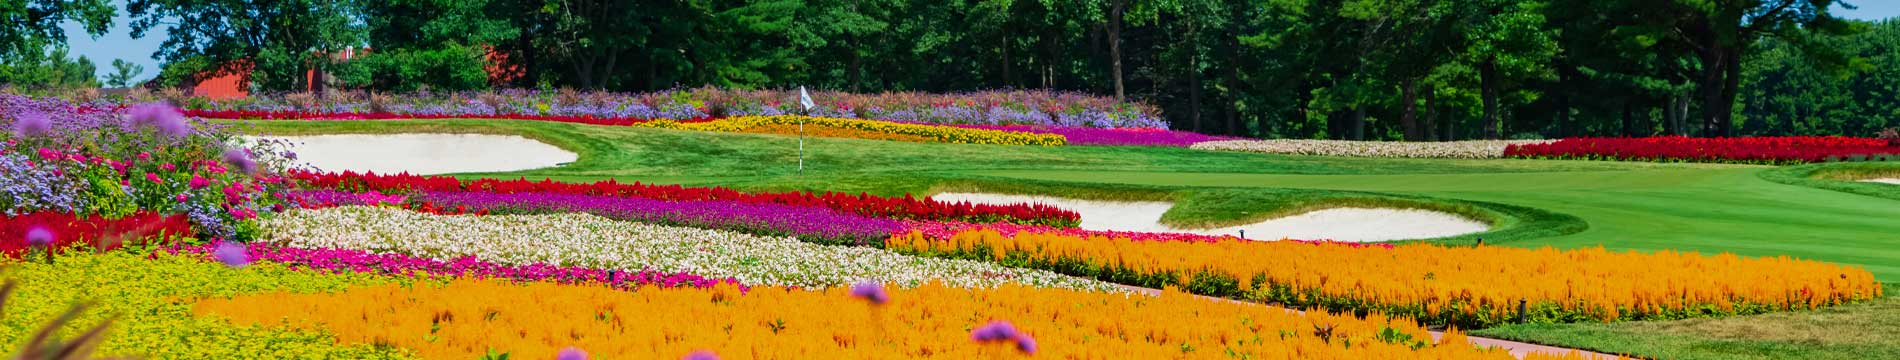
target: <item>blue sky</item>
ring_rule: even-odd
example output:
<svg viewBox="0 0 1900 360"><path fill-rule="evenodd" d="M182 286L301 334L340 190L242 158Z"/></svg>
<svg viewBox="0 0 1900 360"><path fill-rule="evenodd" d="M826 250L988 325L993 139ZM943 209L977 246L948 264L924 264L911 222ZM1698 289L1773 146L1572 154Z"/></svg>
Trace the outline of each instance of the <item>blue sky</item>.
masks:
<svg viewBox="0 0 1900 360"><path fill-rule="evenodd" d="M98 65L98 75L102 78L113 70L110 66L112 59L122 59L145 66L145 70L137 80L143 80L155 77L159 71L159 62L151 57L165 38L163 27L153 29L143 39L133 39L130 35L130 18L125 16L122 8L108 32L96 40L88 37L76 23L64 24L73 54L86 56ZM1855 11L1838 7L1833 11L1839 16L1856 19L1873 20L1900 17L1900 0L1848 0L1859 7ZM123 1L114 1L115 5L123 7Z"/></svg>

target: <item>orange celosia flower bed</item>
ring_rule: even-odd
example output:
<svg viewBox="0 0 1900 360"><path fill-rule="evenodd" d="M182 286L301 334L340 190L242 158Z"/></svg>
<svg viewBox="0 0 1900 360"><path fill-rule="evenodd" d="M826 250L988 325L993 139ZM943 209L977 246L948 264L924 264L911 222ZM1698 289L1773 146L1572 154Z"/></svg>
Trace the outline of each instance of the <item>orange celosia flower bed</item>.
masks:
<svg viewBox="0 0 1900 360"><path fill-rule="evenodd" d="M1594 248L1568 250L1497 247L1449 247L1425 244L1401 245L1390 249L1302 243L1225 240L1211 242L1133 241L1129 239L1022 233L1009 238L988 229L962 232L948 239L936 239L917 233L892 237L887 248L924 255L975 258L1141 286L1178 286L1198 294L1235 297L1336 311L1375 312L1418 318L1428 323L1477 328L1513 321L1522 299L1531 322L1566 322L1666 319L1753 313L1834 305L1878 297L1883 290L1872 274L1862 268L1783 257L1747 258L1726 254L1712 256L1670 251L1651 253L1617 252Z"/></svg>
<svg viewBox="0 0 1900 360"><path fill-rule="evenodd" d="M1437 359L1512 359L1505 351L1480 351L1454 332L1436 344L1411 320L1372 315L1362 318L1322 314L1298 314L1280 308L1209 300L1170 291L1159 297L1009 286L980 290L954 289L932 284L910 289L889 289L889 302L879 306L851 296L843 287L819 291L756 287L744 293L728 285L708 289L647 287L631 292L585 286L464 279L442 284L394 285L359 288L335 294L265 294L202 301L195 306L198 314L230 318L240 323L326 329L347 343L388 344L411 349L424 358L476 358L491 351L510 353L512 358L546 359L565 347L578 347L600 358L678 358L696 350L709 350L727 359L943 358L966 359L1015 357L1021 353L1015 344L974 344L971 330L995 320L1008 321L1035 342L1037 357L1083 359L1142 359L1202 357L1293 358L1322 359L1432 358Z"/></svg>
<svg viewBox="0 0 1900 360"><path fill-rule="evenodd" d="M835 138L848 138L911 142L929 142L933 140L927 137L912 135L819 125L806 124L803 130L804 136ZM739 132L796 136L800 134L799 125L776 124L765 124L739 130Z"/></svg>

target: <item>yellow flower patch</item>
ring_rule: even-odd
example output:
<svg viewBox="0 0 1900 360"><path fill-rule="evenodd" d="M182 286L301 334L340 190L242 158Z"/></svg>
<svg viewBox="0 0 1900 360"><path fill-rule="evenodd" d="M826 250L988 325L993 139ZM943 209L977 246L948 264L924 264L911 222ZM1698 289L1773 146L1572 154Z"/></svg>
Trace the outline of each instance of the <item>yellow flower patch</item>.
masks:
<svg viewBox="0 0 1900 360"><path fill-rule="evenodd" d="M885 121L788 115L774 116L744 116L727 118L708 122L684 123L668 121L654 121L635 125L682 130L720 132L760 132L751 129L769 126L797 125L802 121L805 125L918 138L934 142L967 144L1022 145L1061 146L1067 143L1066 137L1055 134L1043 134L945 126L900 123ZM851 133L833 131L817 133L808 132L807 135L820 136L825 135L866 138L877 138L856 136Z"/></svg>

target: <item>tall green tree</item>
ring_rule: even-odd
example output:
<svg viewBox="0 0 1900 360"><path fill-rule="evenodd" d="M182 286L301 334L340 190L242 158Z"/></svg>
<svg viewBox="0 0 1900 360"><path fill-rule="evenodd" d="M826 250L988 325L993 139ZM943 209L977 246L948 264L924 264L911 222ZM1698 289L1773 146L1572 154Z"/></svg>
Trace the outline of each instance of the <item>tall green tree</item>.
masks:
<svg viewBox="0 0 1900 360"><path fill-rule="evenodd" d="M133 80L144 72L144 67L138 64L127 62L122 59L114 59L111 65L114 71L105 78L105 85L110 87L121 88L133 86L135 84Z"/></svg>
<svg viewBox="0 0 1900 360"><path fill-rule="evenodd" d="M68 36L59 25L65 21L76 21L89 36L98 36L104 33L110 25L116 11L107 0L8 0L0 3L0 60L11 61L17 56L44 56L49 47L64 47Z"/></svg>
<svg viewBox="0 0 1900 360"><path fill-rule="evenodd" d="M139 37L163 24L168 36L154 56L169 63L194 64L193 68L168 67L164 70L190 73L176 76L188 80L204 77L248 72L251 76L244 80L263 90L277 91L313 88L321 89L325 82L310 73L324 74L341 63L337 57L347 49L365 47L364 28L357 2L349 0L131 0L126 7L133 18L132 36Z"/></svg>

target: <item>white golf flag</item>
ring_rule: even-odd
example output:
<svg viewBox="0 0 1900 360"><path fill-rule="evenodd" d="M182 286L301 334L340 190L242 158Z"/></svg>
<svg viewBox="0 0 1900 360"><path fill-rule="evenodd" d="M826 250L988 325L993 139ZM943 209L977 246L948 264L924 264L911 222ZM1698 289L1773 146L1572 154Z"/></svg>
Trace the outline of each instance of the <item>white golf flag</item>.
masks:
<svg viewBox="0 0 1900 360"><path fill-rule="evenodd" d="M805 88L802 85L800 88L800 104L803 105L806 111L810 111L815 105Z"/></svg>

